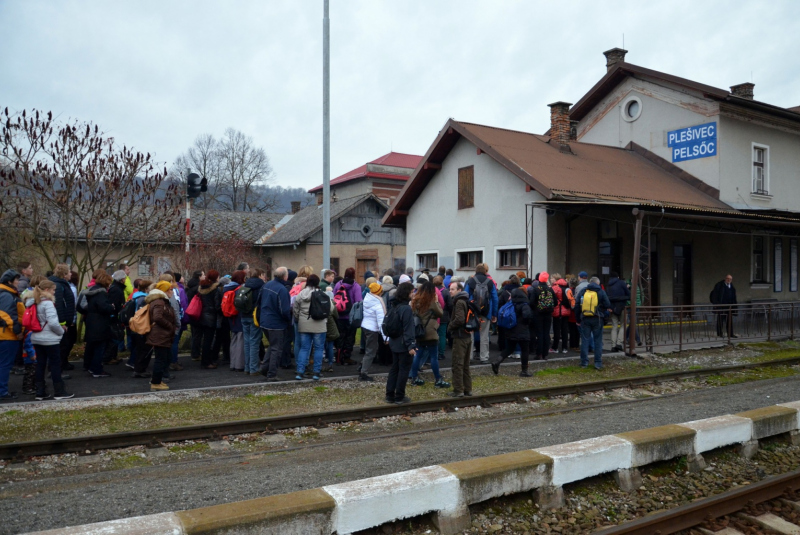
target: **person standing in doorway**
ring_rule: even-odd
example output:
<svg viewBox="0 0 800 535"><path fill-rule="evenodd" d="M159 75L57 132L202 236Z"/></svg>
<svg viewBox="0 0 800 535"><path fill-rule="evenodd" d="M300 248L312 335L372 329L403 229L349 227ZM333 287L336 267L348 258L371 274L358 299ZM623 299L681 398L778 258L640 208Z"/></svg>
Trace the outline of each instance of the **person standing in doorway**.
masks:
<svg viewBox="0 0 800 535"><path fill-rule="evenodd" d="M733 331L733 318L736 314L736 306L737 302L736 289L732 283L733 279L732 274L727 274L724 280L718 282L715 286L710 296L712 304L716 305L717 313L717 336L723 337L725 332L731 338L737 338Z"/></svg>

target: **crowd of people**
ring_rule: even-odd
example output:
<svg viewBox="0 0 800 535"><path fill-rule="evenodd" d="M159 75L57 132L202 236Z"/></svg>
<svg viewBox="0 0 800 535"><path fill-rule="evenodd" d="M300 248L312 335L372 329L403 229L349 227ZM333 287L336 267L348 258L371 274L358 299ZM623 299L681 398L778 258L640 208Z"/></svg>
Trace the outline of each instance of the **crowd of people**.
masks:
<svg viewBox="0 0 800 535"><path fill-rule="evenodd" d="M14 400L17 395L8 391L9 371L24 375L22 393L38 400L71 398L64 381L75 367L68 359L78 337L79 314L83 319L83 370L94 378L110 378L109 366L124 362L133 378L149 378L151 391L167 390L175 372L184 369L177 359L181 335L190 331L191 360L210 371L227 362L230 370L274 382L289 369L295 380L319 380L335 366L357 366L359 381L375 381L370 373L375 363L390 366L386 387L386 403L409 403L405 387L423 385L422 370L429 367L434 377L434 387L449 390L453 397L472 396L470 361L490 364L495 375L506 358L520 358L520 376L529 377L530 358L546 360L551 353L580 350L581 366L589 366L589 351L594 353L594 368L602 369L602 331L605 317L611 318L613 347L621 346L623 333L619 317L630 298L628 286L613 273L604 290L597 277L537 273L533 278L520 271L499 283L488 273L488 265L480 263L470 277L458 277L442 266L434 276L427 269L396 274L391 268L378 275L368 271L360 282L351 266L340 276L330 269L316 275L312 267L251 268L246 262L224 277L215 269L195 271L185 284L180 273L167 271L156 279L131 279L129 266L120 263L112 274L98 268L85 288L78 290L78 275L62 263L46 276L34 276L30 263L24 263L0 276L0 400ZM452 348L452 384L445 380L438 367L448 345ZM492 333L496 331L501 352L490 359L489 343ZM362 359L358 363L353 357L359 328ZM120 355L126 348L131 352L125 360Z"/></svg>

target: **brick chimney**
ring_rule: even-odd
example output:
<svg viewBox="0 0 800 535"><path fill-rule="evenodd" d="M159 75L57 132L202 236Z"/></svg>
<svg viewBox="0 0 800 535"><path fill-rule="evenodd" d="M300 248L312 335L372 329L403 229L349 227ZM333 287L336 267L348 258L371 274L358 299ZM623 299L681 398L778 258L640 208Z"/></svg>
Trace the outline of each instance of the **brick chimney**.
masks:
<svg viewBox="0 0 800 535"><path fill-rule="evenodd" d="M322 205L324 200L323 197L323 192L318 192L316 195L316 199L317 205Z"/></svg>
<svg viewBox="0 0 800 535"><path fill-rule="evenodd" d="M295 214L301 210L301 201L291 201L291 214Z"/></svg>
<svg viewBox="0 0 800 535"><path fill-rule="evenodd" d="M607 62L607 71L610 71L615 64L621 62L625 62L625 56L628 51L620 48L613 48L602 53L605 55Z"/></svg>
<svg viewBox="0 0 800 535"><path fill-rule="evenodd" d="M750 100L754 100L754 83L742 83L730 87L732 95L736 96Z"/></svg>
<svg viewBox="0 0 800 535"><path fill-rule="evenodd" d="M551 110L550 116L551 120L550 134L551 140L557 144L563 149L570 151L569 146L571 127L571 122L569 116L569 109L572 104L560 101L548 105Z"/></svg>

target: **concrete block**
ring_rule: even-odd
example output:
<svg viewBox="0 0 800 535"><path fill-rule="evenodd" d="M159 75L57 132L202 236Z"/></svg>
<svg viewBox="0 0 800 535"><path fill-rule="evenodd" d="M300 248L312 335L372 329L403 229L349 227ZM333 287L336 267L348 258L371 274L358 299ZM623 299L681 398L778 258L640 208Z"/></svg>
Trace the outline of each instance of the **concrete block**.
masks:
<svg viewBox="0 0 800 535"><path fill-rule="evenodd" d="M689 472L696 473L704 470L707 466L706 462L701 454L691 454L687 456L687 467Z"/></svg>
<svg viewBox="0 0 800 535"><path fill-rule="evenodd" d="M615 480L622 491L628 493L635 492L638 488L642 486L642 479L641 472L636 468L631 468L629 469L622 469L615 472L614 475Z"/></svg>
<svg viewBox="0 0 800 535"><path fill-rule="evenodd" d="M230 446L229 441L225 440L218 441L208 441L208 445L211 451L225 451L229 450Z"/></svg>
<svg viewBox="0 0 800 535"><path fill-rule="evenodd" d="M313 489L291 493L176 512L175 514L182 524L187 535L203 533L298 535L305 535L311 533L329 533L333 532L332 517L336 504L332 497L321 489Z"/></svg>
<svg viewBox="0 0 800 535"><path fill-rule="evenodd" d="M459 479L449 471L439 466L431 466L418 469L323 487L323 490L333 497L336 503L336 509L333 519L333 530L342 535L377 526L397 520L426 514L434 511L457 515L463 505L460 500Z"/></svg>
<svg viewBox="0 0 800 535"><path fill-rule="evenodd" d="M791 432L790 433L790 437L791 443L794 447L800 445L800 431L793 431Z"/></svg>
<svg viewBox="0 0 800 535"><path fill-rule="evenodd" d="M528 491L538 487L550 485L552 476L553 459L532 450L521 451L441 465L460 480L461 499L464 504L473 504L497 497L519 492Z"/></svg>
<svg viewBox="0 0 800 535"><path fill-rule="evenodd" d="M733 415L722 416L687 422L679 425L695 431L694 444L694 453L698 454L718 448L751 440L752 436L752 419Z"/></svg>
<svg viewBox="0 0 800 535"><path fill-rule="evenodd" d="M747 441L741 444L737 447L737 451L739 455L747 459L752 459L758 451L759 445L758 440L750 440L752 441Z"/></svg>
<svg viewBox="0 0 800 535"><path fill-rule="evenodd" d="M562 486L544 486L533 491L533 498L542 510L551 509L557 509L563 507L565 504L565 500Z"/></svg>
<svg viewBox="0 0 800 535"><path fill-rule="evenodd" d="M180 535L184 533L182 524L174 513L161 513L156 514L96 523L36 532L27 535L113 535L117 534L124 535Z"/></svg>
<svg viewBox="0 0 800 535"><path fill-rule="evenodd" d="M577 481L605 473L631 467L632 443L618 436L608 435L590 439L536 449L537 452L553 459L553 468L552 485L558 487L571 482Z"/></svg>
<svg viewBox="0 0 800 535"><path fill-rule="evenodd" d="M796 425L796 429L800 430L800 401L796 401L794 402L790 402L778 404L776 406L792 409L798 412Z"/></svg>
<svg viewBox="0 0 800 535"><path fill-rule="evenodd" d="M462 533L471 528L471 519L469 510L467 506L463 504L457 510L445 512L441 511L433 513L432 518L434 524L442 535L454 535Z"/></svg>
<svg viewBox="0 0 800 535"><path fill-rule="evenodd" d="M694 445L695 430L675 425L667 425L652 428L617 434L616 436L625 439L633 444L631 462L632 467L642 466L659 461L668 460L691 453Z"/></svg>
<svg viewBox="0 0 800 535"><path fill-rule="evenodd" d="M759 439L789 432L793 430L797 429L797 409L790 408L774 405L737 414L737 416L748 418L752 420L753 426L753 439Z"/></svg>

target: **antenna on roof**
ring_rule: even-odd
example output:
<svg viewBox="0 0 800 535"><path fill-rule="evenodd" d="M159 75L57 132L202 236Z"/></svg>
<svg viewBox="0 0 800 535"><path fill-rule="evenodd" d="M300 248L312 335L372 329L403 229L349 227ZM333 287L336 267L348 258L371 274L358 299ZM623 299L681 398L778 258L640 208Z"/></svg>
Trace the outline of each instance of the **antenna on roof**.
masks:
<svg viewBox="0 0 800 535"><path fill-rule="evenodd" d="M622 35L622 47L624 50L625 46L624 37L624 32Z"/></svg>

